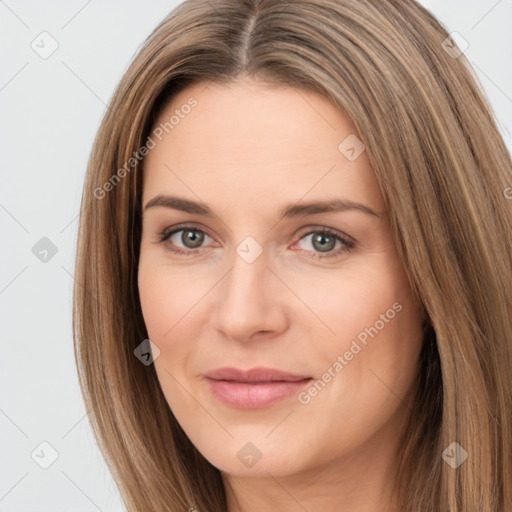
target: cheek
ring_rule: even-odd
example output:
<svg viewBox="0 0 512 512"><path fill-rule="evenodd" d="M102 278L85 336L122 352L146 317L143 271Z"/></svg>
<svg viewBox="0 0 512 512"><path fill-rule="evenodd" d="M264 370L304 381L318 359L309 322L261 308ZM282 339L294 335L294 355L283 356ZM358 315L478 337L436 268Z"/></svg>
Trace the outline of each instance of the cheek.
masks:
<svg viewBox="0 0 512 512"><path fill-rule="evenodd" d="M346 288L347 295L340 298L332 312L331 323L337 334L331 343L324 343L311 349L311 359L315 361L317 370L317 380L298 397L302 413L309 418L320 418L316 422L305 425L303 434L305 438L320 436L330 437L333 431L343 432L343 442L346 449L362 446L387 424L392 429L398 427L392 418L396 418L406 410L405 404L417 373L419 353L422 339L419 309L413 301L408 287L396 286L396 281L382 278L371 286ZM319 450L318 458L329 459L334 449L332 443L328 443Z"/></svg>
<svg viewBox="0 0 512 512"><path fill-rule="evenodd" d="M172 339L172 335L177 328L182 326L181 319L187 315L201 299L201 288L197 280L191 279L165 266L146 264L142 260L139 266L138 283L142 312L149 336L166 344Z"/></svg>
<svg viewBox="0 0 512 512"><path fill-rule="evenodd" d="M408 379L414 375L416 356L421 344L421 319L419 306L413 299L413 295L405 276L400 270L389 266L386 271L372 272L370 268L363 279L346 283L345 293L340 299L341 304L335 329L338 333L337 353L346 354L352 368L348 374L360 379L359 386L364 387L372 375L375 381L375 373L381 372L389 384L406 388Z"/></svg>
<svg viewBox="0 0 512 512"><path fill-rule="evenodd" d="M409 289L403 275L381 261L372 263L349 266L341 270L312 272L308 275L296 273L286 276L286 282L291 284L294 291L301 300L290 312L294 321L311 334L315 333L315 339L325 340L324 343L310 343L311 350L319 355L332 354L334 350L347 350L351 341L359 336L363 341L367 329L377 323L379 330L385 325L385 331L398 315L397 310L401 306L392 307L395 303L409 300ZM305 314L304 304L309 308L309 313ZM391 319L389 323L382 322ZM384 314L384 321L380 318Z"/></svg>
<svg viewBox="0 0 512 512"><path fill-rule="evenodd" d="M365 425L365 414L385 417L401 403L401 399L405 398L417 374L419 354L422 340L421 319L419 306L412 299L411 293L408 287L396 287L393 282L383 280L374 285L381 285L376 289L366 289L366 293L354 291L350 296L350 301L346 298L341 299L342 307L334 327L338 334L333 344L329 346L323 344L324 352L316 354L324 361L323 375L330 381L325 387L321 386L323 396L318 400L317 405L327 407L330 402L339 404L345 412L350 411L354 418L360 418L354 424ZM325 373L330 369L337 377L331 378Z"/></svg>
<svg viewBox="0 0 512 512"><path fill-rule="evenodd" d="M183 391L178 383L186 380L184 376L187 372L189 359L194 350L193 340L198 337L193 331L194 323L189 321L193 317L194 309L201 297L201 290L196 280L186 278L184 273L180 273L167 266L151 264L141 257L138 278L139 294L143 316L149 339L160 349L160 355L154 359L154 366L166 400L175 413L188 410L194 406L193 402L187 402L187 396Z"/></svg>
<svg viewBox="0 0 512 512"><path fill-rule="evenodd" d="M421 312L419 304L415 302L409 284L401 267L392 261L352 269L346 278L317 280L318 287L308 289L304 286L305 300L329 328L331 332L321 343L310 343L308 353L316 363L317 376L327 384L319 383L321 397L312 389L317 405L327 406L329 402L343 403L346 410L354 409L354 414L360 414L362 403L372 407L375 398L380 397L383 404L390 399L390 393L404 396L416 375L418 355L421 347Z"/></svg>

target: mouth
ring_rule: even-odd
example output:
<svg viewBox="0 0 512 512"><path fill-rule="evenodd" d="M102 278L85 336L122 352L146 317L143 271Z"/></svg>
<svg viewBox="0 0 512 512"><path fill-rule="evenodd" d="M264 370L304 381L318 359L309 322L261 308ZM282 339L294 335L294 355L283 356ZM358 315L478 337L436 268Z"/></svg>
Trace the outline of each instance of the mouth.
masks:
<svg viewBox="0 0 512 512"><path fill-rule="evenodd" d="M211 391L216 398L226 404L237 408L250 409L257 409L267 407L288 397L299 392L303 388L312 380L311 376L293 374L276 369L259 367L248 370L243 370L235 368L222 368L208 372L204 377L208 383Z"/></svg>

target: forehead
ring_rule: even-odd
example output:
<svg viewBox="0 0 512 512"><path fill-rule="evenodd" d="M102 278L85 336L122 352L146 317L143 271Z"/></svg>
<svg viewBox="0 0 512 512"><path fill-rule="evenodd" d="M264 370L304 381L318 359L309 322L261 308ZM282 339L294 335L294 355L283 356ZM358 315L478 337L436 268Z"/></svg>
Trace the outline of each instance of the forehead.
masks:
<svg viewBox="0 0 512 512"><path fill-rule="evenodd" d="M371 202L377 209L383 206L374 174L365 151L352 162L340 148L340 144L358 135L352 121L326 98L308 90L244 80L228 85L222 85L204 82L192 85L176 94L161 111L152 131L158 130L159 138L152 136L156 145L144 159L144 201L160 193L181 193L192 200L194 194L208 202L208 198L229 199L231 204L257 199L260 203L268 200L268 208L284 193L287 200L296 201L307 194L307 199L340 196Z"/></svg>

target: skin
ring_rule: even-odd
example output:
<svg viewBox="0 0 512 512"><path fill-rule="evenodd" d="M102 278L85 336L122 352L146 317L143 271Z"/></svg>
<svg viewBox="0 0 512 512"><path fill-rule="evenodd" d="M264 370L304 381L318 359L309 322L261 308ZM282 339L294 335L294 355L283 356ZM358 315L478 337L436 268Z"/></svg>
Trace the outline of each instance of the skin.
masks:
<svg viewBox="0 0 512 512"><path fill-rule="evenodd" d="M154 364L165 398L182 428L203 456L221 471L227 490L229 511L311 510L365 512L398 511L390 493L400 435L411 409L421 343L421 308L416 302L394 244L385 205L366 151L352 162L337 147L357 129L330 101L312 92L290 87L278 87L244 78L228 86L199 82L176 95L160 114L155 128L194 97L198 103L145 157L142 205L159 194L170 194L209 205L215 215L208 217L164 207L148 208L144 213L138 280L142 310L150 339L161 351ZM208 371L225 365L244 369L265 366L320 379L330 367L335 376L306 404L300 402L296 394L263 409L243 410L218 401L202 376ZM355 210L312 214L302 217L278 220L284 205L339 198L364 204L378 213L378 217ZM365 329L374 325L397 302L403 307L366 344L338 373L331 368ZM323 260L314 258L326 253L312 238L326 226L355 239L356 247ZM191 251L181 237L183 231L158 244L160 232L186 221L206 235L196 255L173 254L168 247ZM254 238L264 251L250 264L235 249L248 235ZM250 441L261 454L260 461L248 468L236 455ZM340 240L327 253L335 253L344 244Z"/></svg>

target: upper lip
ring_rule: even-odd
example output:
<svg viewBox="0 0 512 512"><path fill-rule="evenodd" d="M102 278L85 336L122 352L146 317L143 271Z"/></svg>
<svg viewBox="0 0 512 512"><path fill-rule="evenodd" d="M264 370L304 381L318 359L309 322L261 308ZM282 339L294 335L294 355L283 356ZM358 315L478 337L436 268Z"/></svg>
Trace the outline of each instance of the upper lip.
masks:
<svg viewBox="0 0 512 512"><path fill-rule="evenodd" d="M310 376L294 374L276 369L263 367L258 367L246 370L230 367L224 367L210 371L204 375L205 377L213 380L221 380L243 382L250 382L252 383L261 382L284 381L293 382L312 378Z"/></svg>

